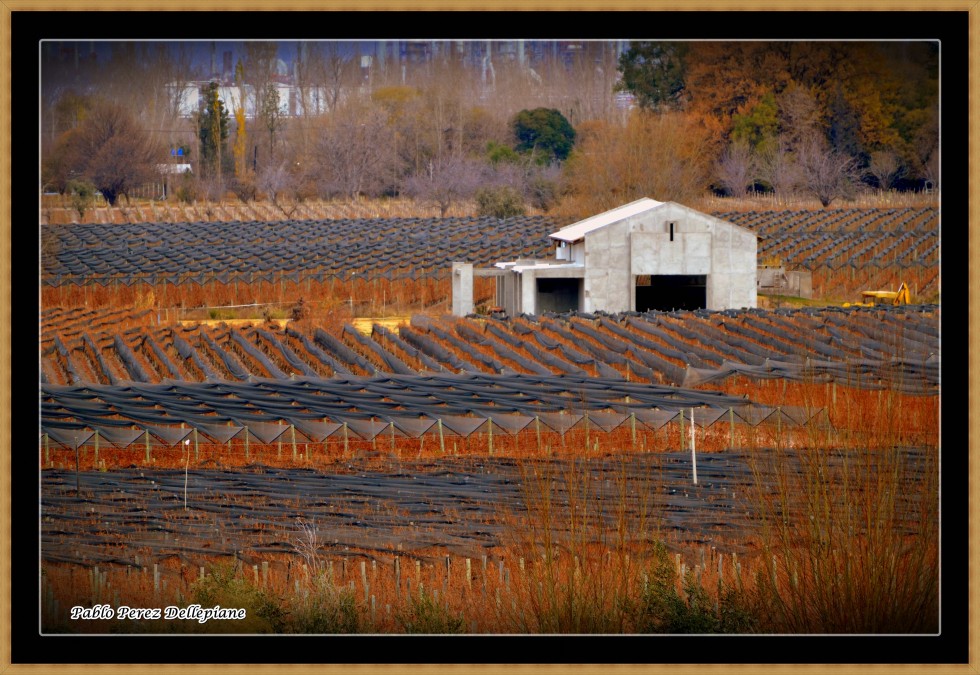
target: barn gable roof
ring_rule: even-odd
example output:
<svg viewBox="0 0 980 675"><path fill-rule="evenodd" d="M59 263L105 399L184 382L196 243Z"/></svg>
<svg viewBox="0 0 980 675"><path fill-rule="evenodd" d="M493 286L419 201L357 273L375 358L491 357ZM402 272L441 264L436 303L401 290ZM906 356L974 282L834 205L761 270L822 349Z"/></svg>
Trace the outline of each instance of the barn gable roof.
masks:
<svg viewBox="0 0 980 675"><path fill-rule="evenodd" d="M640 199L569 225L556 232L550 234L549 237L555 240L573 243L583 240L586 235L613 223L660 207L671 202L661 202L647 198ZM713 220L718 220L730 226L741 229L748 229L706 214L701 214ZM683 208L694 212L694 210L679 204Z"/></svg>
<svg viewBox="0 0 980 675"><path fill-rule="evenodd" d="M638 214L657 207L664 203L646 197L610 210L590 217L565 227L558 231L549 235L553 239L573 243L581 240L589 233L613 223Z"/></svg>

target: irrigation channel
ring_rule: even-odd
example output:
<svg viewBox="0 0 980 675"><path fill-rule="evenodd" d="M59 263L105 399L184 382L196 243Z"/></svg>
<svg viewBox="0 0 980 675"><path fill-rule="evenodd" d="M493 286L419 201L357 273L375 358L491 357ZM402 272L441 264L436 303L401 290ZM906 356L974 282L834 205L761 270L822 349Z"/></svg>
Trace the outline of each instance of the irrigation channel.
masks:
<svg viewBox="0 0 980 675"><path fill-rule="evenodd" d="M630 453L573 459L557 457L521 460L503 457L463 457L379 464L364 457L353 458L331 472L254 465L235 471L131 468L102 472L82 472L77 479L73 471L47 470L41 475L41 553L43 562L140 567L173 559L192 569L216 557L233 557L251 565L262 559L284 566L298 554L294 546L303 522L314 524L325 556L378 559L392 554L433 560L446 555L479 557L508 544L516 522L537 518L546 495L552 514L548 520L557 541L568 535L569 514L591 526L590 535L596 543L610 543L618 524L628 523L628 536L639 549L657 539L675 546L693 544L743 554L747 535L759 519L759 499L773 492L779 478L798 473L806 457L797 450L738 450L698 455L693 465L691 453ZM929 466L924 452L903 448L893 456L910 484L922 481ZM822 456L829 475L866 460L865 453L824 450ZM912 533L918 529L917 489L898 496L896 511ZM794 493L787 514L796 513L806 496Z"/></svg>

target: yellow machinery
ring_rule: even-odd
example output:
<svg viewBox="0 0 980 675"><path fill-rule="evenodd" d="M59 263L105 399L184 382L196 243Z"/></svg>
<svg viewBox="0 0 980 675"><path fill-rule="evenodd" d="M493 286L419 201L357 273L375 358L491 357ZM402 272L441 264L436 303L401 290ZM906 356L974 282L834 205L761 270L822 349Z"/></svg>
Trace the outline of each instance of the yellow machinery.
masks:
<svg viewBox="0 0 980 675"><path fill-rule="evenodd" d="M906 305L911 304L910 294L907 283L903 282L897 291L862 291L861 295L864 302L858 303L844 303L844 307L858 306L865 307L872 307L878 305Z"/></svg>

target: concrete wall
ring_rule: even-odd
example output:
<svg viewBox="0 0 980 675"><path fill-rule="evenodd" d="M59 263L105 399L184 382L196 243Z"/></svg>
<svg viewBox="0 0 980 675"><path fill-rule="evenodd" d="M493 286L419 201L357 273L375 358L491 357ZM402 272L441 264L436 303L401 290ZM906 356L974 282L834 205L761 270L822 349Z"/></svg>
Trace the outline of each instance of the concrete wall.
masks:
<svg viewBox="0 0 980 675"><path fill-rule="evenodd" d="M669 201L658 207L614 223L586 235L584 244L586 265L583 310L588 311L600 310L612 312L629 311L635 308L635 275L707 275L706 302L708 309L757 307L756 287L757 241L753 232Z"/></svg>
<svg viewBox="0 0 980 675"><path fill-rule="evenodd" d="M454 316L465 316L472 313L474 309L473 300L474 287L473 280L473 263L453 262L452 267L452 312Z"/></svg>
<svg viewBox="0 0 980 675"><path fill-rule="evenodd" d="M613 312L630 311L633 305L633 292L631 272L630 241L629 233L632 217L610 224L587 235L584 242L584 254L585 272L583 309L586 313L598 310Z"/></svg>

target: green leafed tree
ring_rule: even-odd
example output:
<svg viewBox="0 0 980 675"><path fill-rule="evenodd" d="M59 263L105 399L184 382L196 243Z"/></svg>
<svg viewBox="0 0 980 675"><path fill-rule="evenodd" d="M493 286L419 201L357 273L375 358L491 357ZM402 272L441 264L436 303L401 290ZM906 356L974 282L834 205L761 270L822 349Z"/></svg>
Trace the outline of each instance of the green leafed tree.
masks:
<svg viewBox="0 0 980 675"><path fill-rule="evenodd" d="M521 153L531 154L539 163L546 163L556 160L565 160L575 144L576 133L570 122L557 109L538 108L531 110L522 110L511 119L511 128L516 139L516 150Z"/></svg>
<svg viewBox="0 0 980 675"><path fill-rule="evenodd" d="M279 94L274 84L268 83L261 95L259 114L262 122L269 134L269 149L270 161L275 161L275 152L277 135L282 129L284 125L284 116L281 107Z"/></svg>
<svg viewBox="0 0 980 675"><path fill-rule="evenodd" d="M630 49L620 55L619 68L622 78L615 88L620 91L630 92L635 96L641 107L654 109L679 108L685 88L685 58L689 49L685 43L675 42L648 42L636 41L631 43Z"/></svg>
<svg viewBox="0 0 980 675"><path fill-rule="evenodd" d="M757 149L767 140L773 138L777 135L779 126L779 108L774 94L770 92L764 95L759 102L752 106L746 113L735 116L731 140L745 143L753 149Z"/></svg>
<svg viewBox="0 0 980 675"><path fill-rule="evenodd" d="M222 166L226 155L225 146L229 131L229 115L224 103L219 96L218 83L210 82L204 89L201 104L196 117L198 133L200 144L200 159L203 173L210 176L220 175Z"/></svg>

